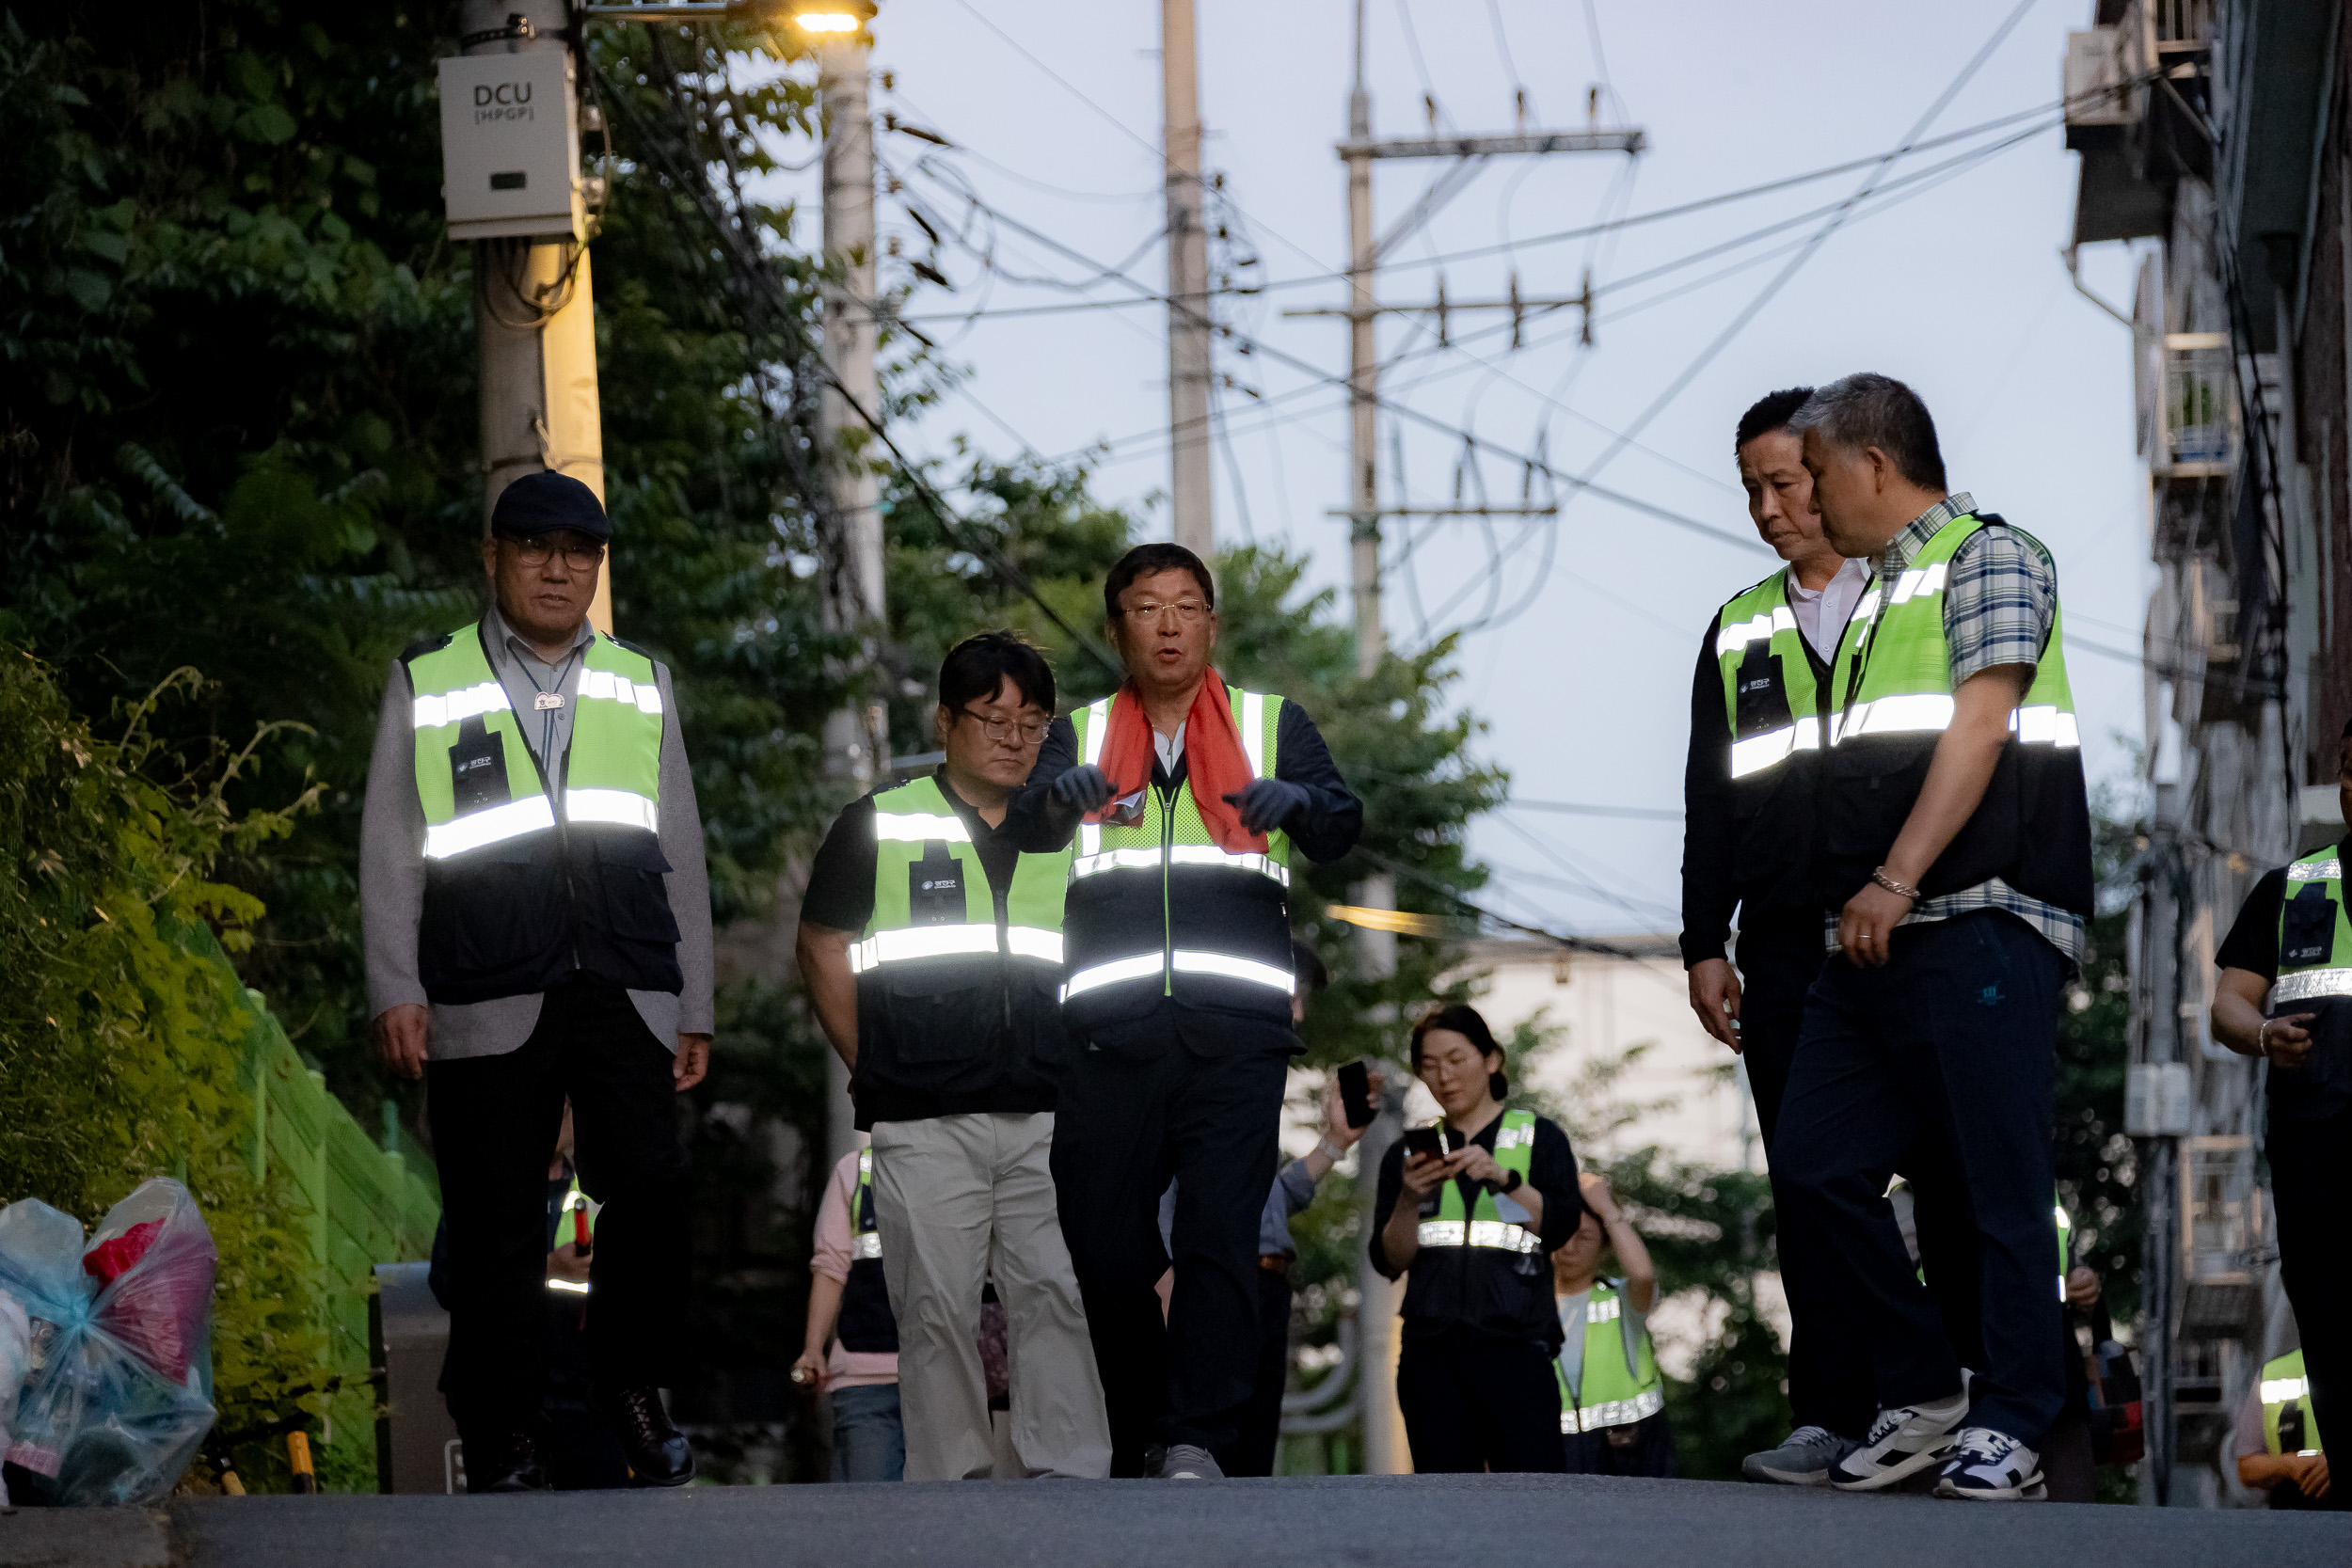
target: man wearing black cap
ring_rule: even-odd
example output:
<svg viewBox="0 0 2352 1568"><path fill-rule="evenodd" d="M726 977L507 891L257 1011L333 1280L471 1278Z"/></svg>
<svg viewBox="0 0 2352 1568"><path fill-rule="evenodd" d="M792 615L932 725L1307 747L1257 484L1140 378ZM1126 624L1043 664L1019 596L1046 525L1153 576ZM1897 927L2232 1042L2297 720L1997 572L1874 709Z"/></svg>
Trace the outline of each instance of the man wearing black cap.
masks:
<svg viewBox="0 0 2352 1568"><path fill-rule="evenodd" d="M663 1412L689 1267L684 1171L670 1098L704 1077L713 1022L710 923L701 829L667 669L586 623L612 527L594 492L573 478L543 471L517 480L499 496L483 558L494 603L472 626L413 645L392 666L364 805L360 886L373 1032L384 1065L406 1078L423 1077L448 1228L452 1340L441 1386L464 1440L469 1491L525 1491L546 1485L534 1430L545 1378L545 1174L569 1097L582 1187L601 1204L586 1313L588 1348L601 1400L639 1484L680 1485L693 1475L692 1452Z"/></svg>

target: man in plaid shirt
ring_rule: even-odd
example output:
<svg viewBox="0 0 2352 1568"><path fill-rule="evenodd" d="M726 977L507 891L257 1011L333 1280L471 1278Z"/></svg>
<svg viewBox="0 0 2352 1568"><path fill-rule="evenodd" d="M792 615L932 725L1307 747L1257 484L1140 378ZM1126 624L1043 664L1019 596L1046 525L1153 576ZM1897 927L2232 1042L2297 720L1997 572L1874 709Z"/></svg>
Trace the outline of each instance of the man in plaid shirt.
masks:
<svg viewBox="0 0 2352 1568"><path fill-rule="evenodd" d="M2055 566L2040 542L1947 490L1931 418L1912 389L1883 375L1856 374L1819 390L1795 420L1824 533L1842 554L1875 565L1831 686L1823 853L1836 953L1811 992L1771 1156L1795 1218L1786 1273L1791 1295L1842 1294L1864 1323L1881 1410L1864 1445L1830 1466L1834 1486L1869 1491L1934 1466L1939 1497L2005 1500L2044 1497L2039 1451L2064 1402L2051 1144L2051 1085L2059 996L2083 952L2091 895L2088 815L2076 724L2065 673ZM1941 1154L1975 1221L1983 1346L1973 1386L1907 1254L1884 1195L1891 1171L1925 1149Z"/></svg>

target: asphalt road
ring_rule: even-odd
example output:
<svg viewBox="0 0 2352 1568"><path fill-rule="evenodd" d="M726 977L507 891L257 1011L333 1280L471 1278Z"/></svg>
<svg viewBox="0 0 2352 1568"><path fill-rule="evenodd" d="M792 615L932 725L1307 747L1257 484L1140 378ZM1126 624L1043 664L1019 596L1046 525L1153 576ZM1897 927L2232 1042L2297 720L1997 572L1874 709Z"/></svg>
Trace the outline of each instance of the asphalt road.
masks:
<svg viewBox="0 0 2352 1568"><path fill-rule="evenodd" d="M1189 1482L1046 1482L688 1489L672 1493L583 1493L496 1497L364 1497L188 1499L149 1518L178 1568L519 1568L539 1564L673 1564L705 1568L920 1564L927 1568L1158 1568L1162 1565L1273 1568L1982 1568L2344 1567L2352 1562L2352 1515L1948 1503L1917 1497L1864 1497L1717 1483L1530 1477L1408 1477ZM0 1519L0 1567L162 1563L159 1540L140 1549L124 1535L125 1515L36 1518L31 1510Z"/></svg>

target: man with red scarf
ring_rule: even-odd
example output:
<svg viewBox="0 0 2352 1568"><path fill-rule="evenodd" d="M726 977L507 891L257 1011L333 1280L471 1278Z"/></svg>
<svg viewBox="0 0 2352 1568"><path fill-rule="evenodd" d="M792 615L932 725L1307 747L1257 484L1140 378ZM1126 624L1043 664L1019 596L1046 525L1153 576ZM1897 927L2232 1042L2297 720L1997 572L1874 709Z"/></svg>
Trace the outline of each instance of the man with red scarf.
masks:
<svg viewBox="0 0 2352 1568"><path fill-rule="evenodd" d="M1135 547L1108 574L1104 593L1109 632L1127 671L1119 691L1052 726L1026 787L1008 814L1025 851L1056 851L1076 840L1064 921L1063 1014L1082 1046L1063 1086L1052 1160L1064 1230L1084 1298L1111 1425L1114 1476L1217 1477L1254 1385L1259 1219L1277 1165L1279 1123L1289 1058L1300 1049L1291 1030L1292 956L1287 897L1294 848L1315 862L1338 859L1356 845L1363 815L1306 712L1289 701L1228 686L1210 663L1218 634L1212 574L1195 554L1171 544ZM1169 1249L1162 1246L1156 1210L1172 1177L1180 1183ZM1177 1275L1165 1323L1154 1288L1173 1250Z"/></svg>

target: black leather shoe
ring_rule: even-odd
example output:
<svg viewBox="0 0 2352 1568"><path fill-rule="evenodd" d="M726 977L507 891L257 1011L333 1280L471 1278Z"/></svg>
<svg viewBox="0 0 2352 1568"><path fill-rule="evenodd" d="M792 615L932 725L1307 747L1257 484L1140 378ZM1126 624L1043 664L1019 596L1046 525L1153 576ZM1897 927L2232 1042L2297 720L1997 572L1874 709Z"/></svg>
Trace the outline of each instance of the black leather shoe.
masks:
<svg viewBox="0 0 2352 1568"><path fill-rule="evenodd" d="M640 1386L621 1390L608 1399L608 1414L620 1438L635 1485L669 1487L688 1483L695 1474L695 1459L687 1438L672 1424L654 1386Z"/></svg>
<svg viewBox="0 0 2352 1568"><path fill-rule="evenodd" d="M527 1433L501 1433L464 1438L463 1451L468 1492L473 1495L529 1492L549 1489L533 1440Z"/></svg>

